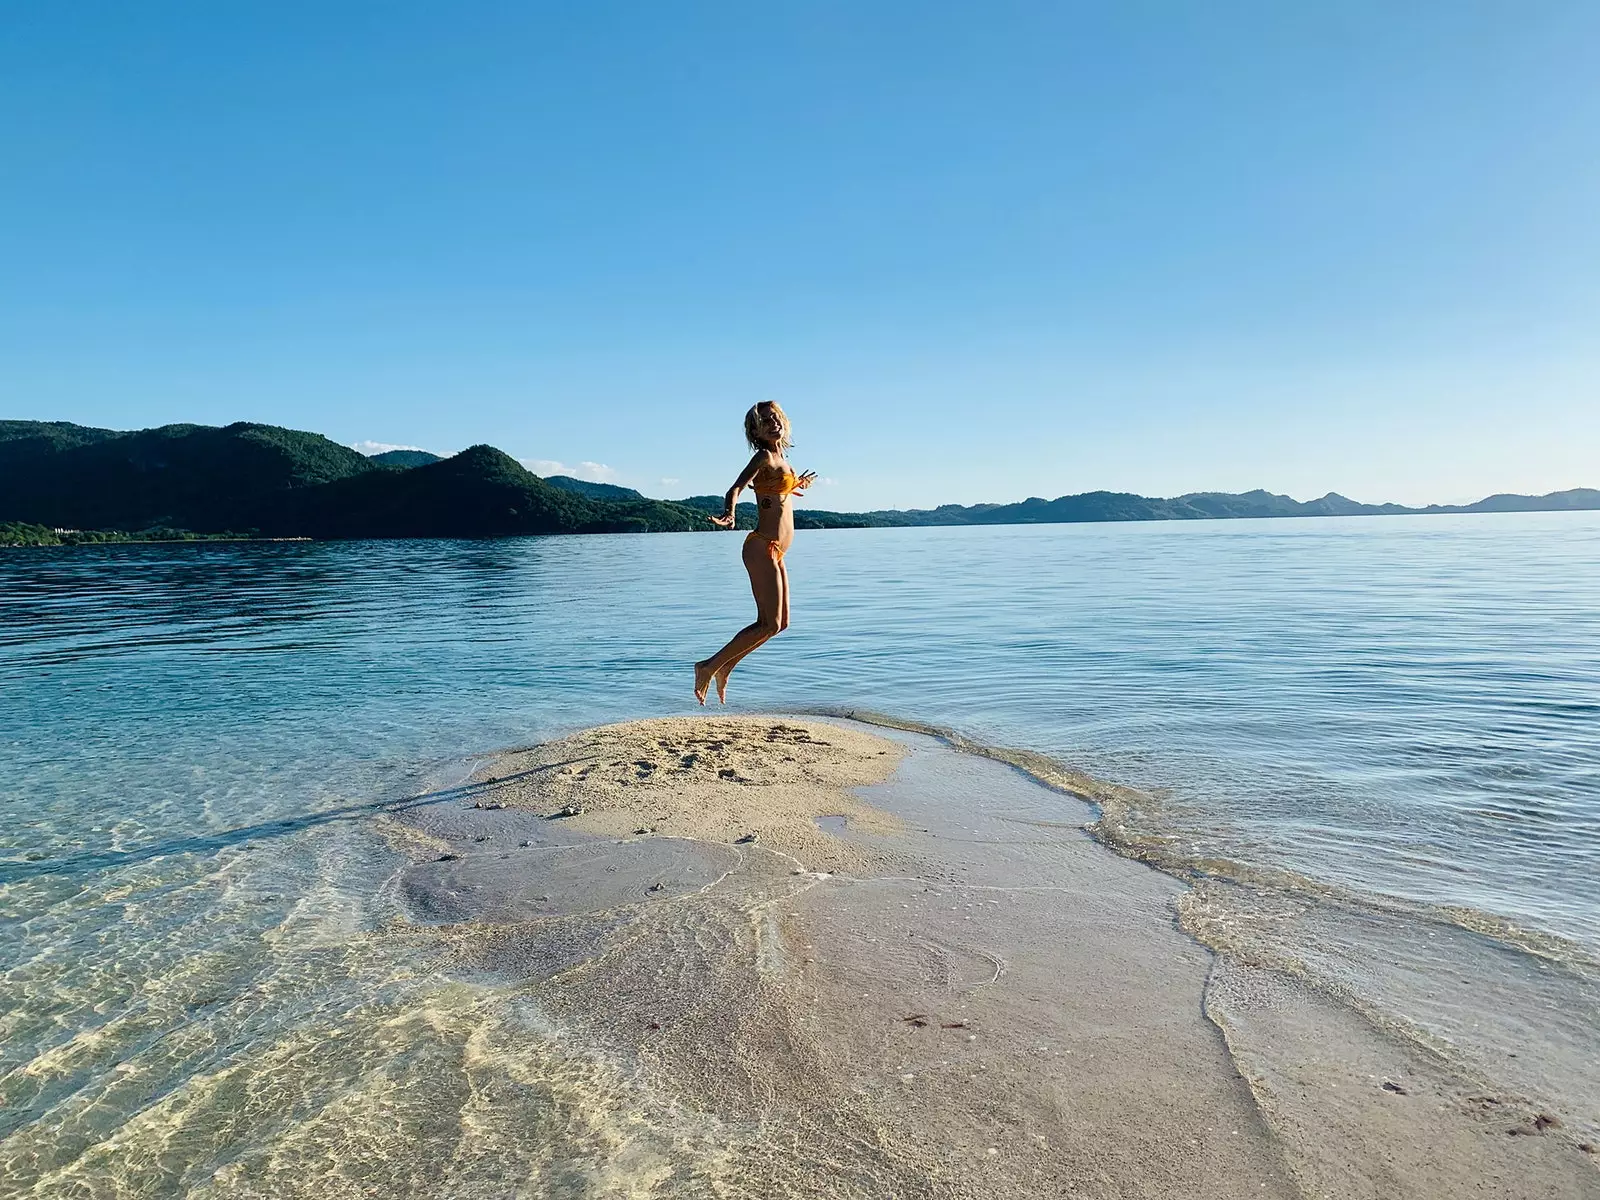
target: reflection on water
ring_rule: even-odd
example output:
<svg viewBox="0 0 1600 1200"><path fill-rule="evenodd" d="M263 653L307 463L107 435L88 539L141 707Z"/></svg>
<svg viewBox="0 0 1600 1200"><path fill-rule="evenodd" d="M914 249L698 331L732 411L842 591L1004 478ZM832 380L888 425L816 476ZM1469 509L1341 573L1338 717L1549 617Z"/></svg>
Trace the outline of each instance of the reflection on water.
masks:
<svg viewBox="0 0 1600 1200"><path fill-rule="evenodd" d="M46 1180L133 1113L171 1121L170 1098L224 1083L253 1053L296 1055L292 1041L426 975L388 925L391 854L365 817L384 802L457 782L475 754L599 722L689 710L690 667L749 618L735 537L659 535L468 542L134 545L0 554L0 948L1 988L0 1164ZM1479 910L1600 947L1600 513L806 532L792 551L796 624L737 671L730 694L739 707L869 708L954 728L977 740L1052 753L1086 772L1159 791L1175 836L1196 853L1282 866L1357 890Z"/></svg>

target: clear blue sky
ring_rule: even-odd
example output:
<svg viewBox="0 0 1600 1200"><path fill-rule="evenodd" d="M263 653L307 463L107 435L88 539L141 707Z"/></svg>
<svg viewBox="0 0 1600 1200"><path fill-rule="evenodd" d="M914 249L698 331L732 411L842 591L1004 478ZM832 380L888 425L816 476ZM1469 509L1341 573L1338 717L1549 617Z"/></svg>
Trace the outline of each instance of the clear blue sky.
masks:
<svg viewBox="0 0 1600 1200"><path fill-rule="evenodd" d="M488 441L526 460L558 460L664 496L723 490L744 457L738 419L755 398L778 398L797 421L796 463L828 478L811 502L839 508L1008 500L1105 488L1167 495L1200 488L1421 501L1600 484L1600 8L1594 0L1007 3L161 3L8 3L0 20L0 414L120 427L249 419L444 451Z"/></svg>

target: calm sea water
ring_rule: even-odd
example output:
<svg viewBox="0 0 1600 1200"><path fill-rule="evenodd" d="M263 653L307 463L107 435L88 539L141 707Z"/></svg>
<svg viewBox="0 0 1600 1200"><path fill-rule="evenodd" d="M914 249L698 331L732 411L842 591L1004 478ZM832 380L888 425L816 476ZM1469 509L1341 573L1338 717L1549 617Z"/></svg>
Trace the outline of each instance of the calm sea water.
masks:
<svg viewBox="0 0 1600 1200"><path fill-rule="evenodd" d="M4 986L0 1169L25 1162L36 1180L71 1171L122 1121L265 1045L285 1054L283 1029L405 986L406 971L350 939L384 918L377 900L393 861L364 819L380 801L452 781L472 756L598 722L693 711L689 663L714 651L752 612L734 538L710 534L419 542L108 547L0 553L0 957ZM865 708L952 728L979 741L1043 751L1089 773L1164 795L1174 835L1195 852L1285 868L1348 890L1483 911L1600 951L1600 513L802 532L790 557L795 625L734 674L731 708ZM133 1055L148 1066L141 1084L116 1071Z"/></svg>

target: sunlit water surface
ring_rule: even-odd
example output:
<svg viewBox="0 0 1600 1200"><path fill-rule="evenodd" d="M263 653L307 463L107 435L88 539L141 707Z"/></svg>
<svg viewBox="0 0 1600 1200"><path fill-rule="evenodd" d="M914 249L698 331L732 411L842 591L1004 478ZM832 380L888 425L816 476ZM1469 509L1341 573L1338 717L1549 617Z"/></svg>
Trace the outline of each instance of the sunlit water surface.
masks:
<svg viewBox="0 0 1600 1200"><path fill-rule="evenodd" d="M0 963L5 979L0 1066L0 1168L47 1190L99 1174L139 1187L205 1185L290 1194L267 1147L299 1136L337 1163L352 1141L405 1132L392 1099L332 1120L327 1103L373 1072L428 1072L475 1001L440 992L416 1008L425 966L391 930L393 852L365 819L380 802L457 781L476 755L594 723L691 711L690 668L750 617L736 539L706 534L504 540L106 547L0 553ZM1281 868L1358 893L1471 909L1600 952L1600 513L806 532L790 554L795 625L735 673L731 698L738 709L869 709L949 728L982 742L1041 751L1090 774L1157 792L1178 843L1195 854ZM354 1013L370 1013L373 1031L425 1010L426 1030L330 1058L325 1047ZM227 1114L271 1086L285 1090L267 1127ZM107 1139L136 1139L142 1121L151 1150L143 1159L106 1149Z"/></svg>

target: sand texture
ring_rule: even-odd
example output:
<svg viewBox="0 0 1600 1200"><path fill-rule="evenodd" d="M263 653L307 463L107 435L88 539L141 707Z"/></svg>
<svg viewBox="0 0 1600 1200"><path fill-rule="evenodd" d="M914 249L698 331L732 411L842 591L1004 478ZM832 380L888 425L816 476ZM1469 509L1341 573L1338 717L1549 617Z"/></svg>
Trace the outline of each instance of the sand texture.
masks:
<svg viewBox="0 0 1600 1200"><path fill-rule="evenodd" d="M412 855L397 894L414 927L438 939L446 966L495 1017L476 1038L477 1093L538 1113L482 1160L455 1161L451 1194L673 1197L1262 1197L1595 1195L1593 1163L1578 1149L1544 1133L1512 1138L1475 1116L1384 1089L1386 1042L1347 1010L1323 1012L1288 990L1216 988L1220 960L1177 925L1185 884L1106 850L1085 833L1094 811L1005 763L960 752L923 735L815 719L700 717L608 726L498 758L449 798L413 809L397 842Z"/></svg>
<svg viewBox="0 0 1600 1200"><path fill-rule="evenodd" d="M887 853L827 834L815 819L840 816L854 829L889 834L903 828L895 817L865 805L850 789L887 780L905 752L900 746L857 729L801 720L681 718L628 723L591 730L500 759L493 774L517 777L495 796L501 802L555 815L571 805L582 811L564 819L574 830L610 837L640 836L640 831L728 844L753 833L765 848L794 856L813 870L833 871L887 865Z"/></svg>

